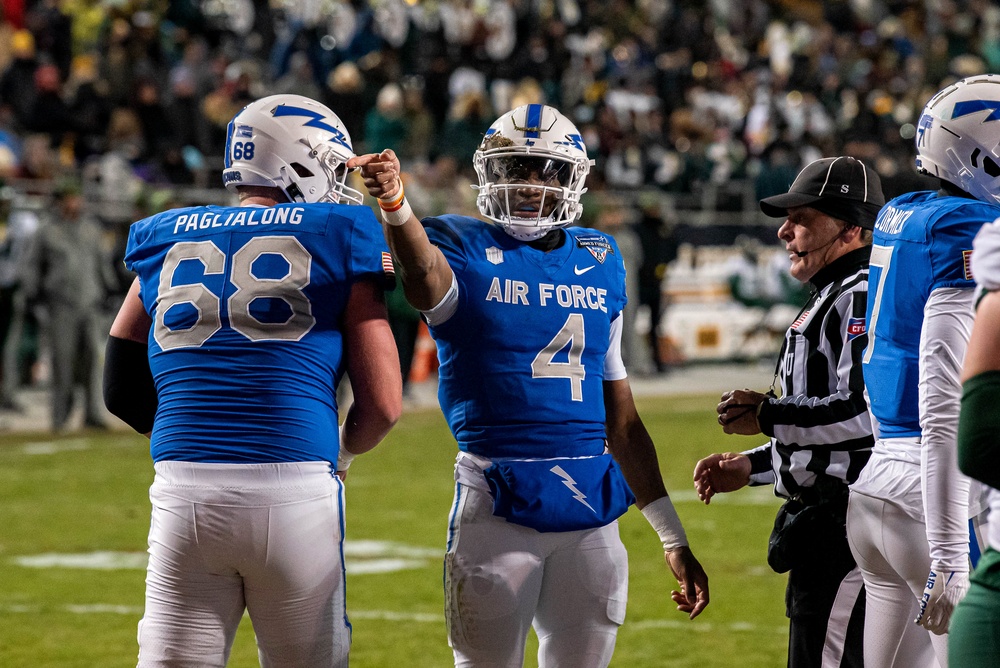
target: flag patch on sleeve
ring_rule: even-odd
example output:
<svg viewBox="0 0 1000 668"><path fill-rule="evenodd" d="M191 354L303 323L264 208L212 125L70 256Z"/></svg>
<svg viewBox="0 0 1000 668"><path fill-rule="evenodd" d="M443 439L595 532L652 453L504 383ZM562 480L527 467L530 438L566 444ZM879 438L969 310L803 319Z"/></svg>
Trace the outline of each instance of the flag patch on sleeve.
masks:
<svg viewBox="0 0 1000 668"><path fill-rule="evenodd" d="M386 290L393 290L396 284L396 280L394 267L391 255L389 252L381 252L382 266L385 277L384 285Z"/></svg>
<svg viewBox="0 0 1000 668"><path fill-rule="evenodd" d="M970 281L975 280L971 269L971 259L973 251L971 250L962 250L963 262L963 266L964 278Z"/></svg>
<svg viewBox="0 0 1000 668"><path fill-rule="evenodd" d="M866 333L866 322L865 318L849 318L847 325L848 340L852 340L857 337Z"/></svg>

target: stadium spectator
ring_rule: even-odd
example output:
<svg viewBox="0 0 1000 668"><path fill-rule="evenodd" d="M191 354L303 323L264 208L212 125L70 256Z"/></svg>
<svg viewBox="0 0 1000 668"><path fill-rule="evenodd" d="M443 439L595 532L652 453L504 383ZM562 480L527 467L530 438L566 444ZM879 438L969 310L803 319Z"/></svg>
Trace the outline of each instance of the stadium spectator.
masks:
<svg viewBox="0 0 1000 668"><path fill-rule="evenodd" d="M342 119L347 129L359 144L364 138L364 119L370 105L364 77L357 64L349 61L339 64L330 74L327 81L326 102L331 108L344 109Z"/></svg>
<svg viewBox="0 0 1000 668"><path fill-rule="evenodd" d="M107 326L103 310L105 299L115 283L110 251L104 244L103 231L99 223L84 211L84 199L79 182L68 178L58 183L54 193L55 207L36 234L27 258L24 284L25 294L30 304L45 309L44 332L50 353L51 399L51 428L55 431L65 431L74 406L77 386L83 386L84 427L104 428L105 424L100 399L100 366L102 338Z"/></svg>
<svg viewBox="0 0 1000 668"><path fill-rule="evenodd" d="M438 154L453 158L459 166L459 173L472 172L467 168L471 163L470 158L479 146L482 139L486 116L489 112L487 100L481 91L475 90L460 94L454 101L449 118L439 136Z"/></svg>
<svg viewBox="0 0 1000 668"><path fill-rule="evenodd" d="M522 665L528 628L537 630L539 665L606 666L610 661L627 598L627 559L616 521L635 500L662 540L665 559L681 587L671 595L680 610L695 618L709 602L708 579L688 546L684 531L662 482L655 448L636 410L621 355L621 315L625 305L624 265L613 238L575 227L590 161L575 125L554 108L533 103L504 114L489 128L473 159L479 179L479 212L494 224L471 217L448 215L418 221L403 193L398 159L391 150L355 158L370 194L379 198L386 235L398 263L407 300L424 314L440 351L440 404L460 448L454 473L457 482L445 560L445 599L450 645L457 665Z"/></svg>
<svg viewBox="0 0 1000 668"><path fill-rule="evenodd" d="M88 54L74 57L71 76L66 85L65 98L74 121L73 126L78 131L74 138L74 148L76 163L83 164L92 156L99 155L105 148L104 135L109 123L111 110L101 82L98 78L96 56Z"/></svg>
<svg viewBox="0 0 1000 668"><path fill-rule="evenodd" d="M420 79L413 76L404 80L402 84L406 133L406 137L401 147L400 157L417 162L428 162L434 140L435 132L434 121L424 101L424 82Z"/></svg>
<svg viewBox="0 0 1000 668"><path fill-rule="evenodd" d="M963 388L958 431L958 466L963 473L989 486L988 497L991 516L1000 516L1000 464L998 442L1000 426L997 422L998 376L1000 369L1000 333L997 291L1000 287L1000 225L995 221L982 227L974 241L974 250L971 261L972 273L983 296L979 301L962 371ZM948 654L950 666L966 668L988 668L1000 664L1000 572L1000 522L988 522L987 548L971 577L968 592L955 608L949 628Z"/></svg>
<svg viewBox="0 0 1000 668"><path fill-rule="evenodd" d="M777 232L792 258L791 276L812 285L813 293L787 332L774 375L780 386L766 393L737 389L724 394L717 410L724 433L769 436L769 443L744 453L713 454L699 461L694 470L695 489L707 505L716 493L732 492L748 485L772 484L776 495L786 500L776 519L768 550L768 564L778 573L789 572L785 611L790 620L788 668L866 665L862 646L865 603L861 574L850 552L845 529L849 484L855 480L869 458L873 435L864 396L860 364L867 341L863 312L866 305L871 234L877 212L884 201L877 174L858 160L844 157L818 159L800 172L787 193L760 200L761 210L770 216L787 218Z"/></svg>
<svg viewBox="0 0 1000 668"><path fill-rule="evenodd" d="M15 397L21 382L19 352L24 327L25 305L23 282L33 241L38 229L38 216L33 212L16 208L15 192L10 187L0 187L0 228L2 235L0 242L0 410L22 410L21 406Z"/></svg>
<svg viewBox="0 0 1000 668"><path fill-rule="evenodd" d="M996 130L987 101L995 97L1000 74L967 78L939 92L929 101L917 125L917 170L939 179L941 189L908 193L888 202L875 225L871 283L878 291L871 293L866 318L870 326L870 344L864 359L864 379L878 435L870 462L852 486L848 530L851 547L864 575L869 605L865 631L865 663L868 668L901 668L937 664L948 667L947 632L952 610L969 587L970 549L978 537L970 534L986 505L978 490L957 468L956 443L961 392L960 374L973 318L974 283L967 264L979 227L1000 216L1000 168L991 155L996 146Z"/></svg>
<svg viewBox="0 0 1000 668"><path fill-rule="evenodd" d="M309 59L304 52L299 51L292 54L289 60L289 67L288 72L274 82L274 92L278 94L295 94L317 100L321 95L321 90L317 82Z"/></svg>
<svg viewBox="0 0 1000 668"><path fill-rule="evenodd" d="M318 103L296 95L266 96L246 107L231 121L224 183L239 195L241 207L177 209L139 221L131 228L125 263L137 275L110 331L105 372L105 399L112 412L149 437L156 476L150 490L152 506L145 611L139 626L139 665L225 665L244 609L252 619L262 665L347 666L351 635L345 608L343 549L343 478L353 456L375 448L398 418L401 408L399 366L383 300L389 254L372 211L360 205L361 193L343 184L352 143L337 115ZM356 398L338 432L336 389L346 369Z"/></svg>
<svg viewBox="0 0 1000 668"><path fill-rule="evenodd" d="M402 88L397 83L389 83L382 87L377 96L375 107L369 111L365 119L365 145L369 147L387 147L400 152L407 136L407 127L404 120L404 100Z"/></svg>
<svg viewBox="0 0 1000 668"><path fill-rule="evenodd" d="M678 254L678 242L674 233L676 223L671 216L658 208L655 201L641 202L639 220L635 227L640 240L642 251L642 260L638 273L638 285L639 303L649 308L650 324L647 340L657 372L668 371L669 363L661 349L659 338L659 325L664 309L663 299L664 283L668 265L676 259Z"/></svg>
<svg viewBox="0 0 1000 668"><path fill-rule="evenodd" d="M36 96L35 79L35 71L38 65L35 48L35 39L29 30L19 30L14 32L11 42L11 52L12 58L0 77L0 103L13 108L15 117L21 128L27 127L31 120L31 114Z"/></svg>
<svg viewBox="0 0 1000 668"><path fill-rule="evenodd" d="M914 8L892 17L878 4L845 4L820 12L814 2L793 7L753 0L736 12L730 2L699 8L658 3L557 3L557 11L543 11L542 6L493 3L481 13L446 3L423 5L416 11L363 1L337 4L327 17L313 3L274 3L255 7L253 23L229 20L225 3L211 9L166 2L162 7L122 5L100 13L86 3L36 3L25 11L24 31L13 12L7 18L12 52L20 55L0 86L0 104L18 105L22 132L35 94L33 75L37 65L56 64L65 80L71 56L96 54L97 87L113 107L131 105L136 81L153 80L162 92L171 91L175 68L201 71L195 76L198 99L222 83L224 68L235 63L261 73L238 108L263 91L273 92L294 54L305 54L317 84L333 66L351 65L363 72L372 88L354 107L336 106L361 118L374 107L376 90L411 75L423 77L436 135L431 147L449 147L444 127L448 111L467 90L454 82L475 80L497 110L534 102L561 102L581 128L607 109L650 97L666 119L680 111L700 119L706 142L687 136L677 147L666 137L646 136L641 117L635 120L647 168L641 185L696 196L722 179L756 175L762 151L774 141L791 141L804 148L795 169L820 155L841 154L865 158L846 146L847 131L866 136L887 153L913 154L907 137L926 97L954 77L963 76L996 60L999 13L975 0ZM236 110L217 100L199 112L202 124L227 121ZM536 77L541 98L514 100L511 88L526 76ZM222 158L221 127L212 141L196 144L210 164ZM682 170L663 165L664 149L685 166ZM343 118L358 142L363 139L360 124ZM600 147L603 156L620 151L617 142ZM598 173L633 155L601 162ZM173 97L165 94L158 104L170 106ZM628 119L621 118L623 132L631 135Z"/></svg>

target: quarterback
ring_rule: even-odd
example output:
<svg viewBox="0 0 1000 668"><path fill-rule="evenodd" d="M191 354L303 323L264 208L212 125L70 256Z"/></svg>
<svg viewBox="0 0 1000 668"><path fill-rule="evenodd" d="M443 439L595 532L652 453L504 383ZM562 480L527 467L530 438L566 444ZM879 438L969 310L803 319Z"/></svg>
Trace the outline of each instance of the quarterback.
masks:
<svg viewBox="0 0 1000 668"><path fill-rule="evenodd" d="M969 267L973 239L982 225L1000 215L1000 167L993 152L1000 137L1000 122L993 108L1000 93L1000 76L988 75L967 78L937 93L923 109L916 136L917 170L940 179L940 190L904 194L886 203L876 222L871 256L867 318L870 338L863 359L864 379L878 436L869 462L852 487L847 527L852 551L863 574L868 598L865 625L865 665L870 668L947 666L947 632L952 610L969 586L970 557L978 554L977 540L970 541L970 518L978 518L985 506L977 489L957 468L956 445L960 396L960 373L972 323L974 282Z"/></svg>
<svg viewBox="0 0 1000 668"><path fill-rule="evenodd" d="M240 207L198 207L167 211L131 226L125 262L138 275L111 329L105 373L105 397L110 410L142 433L150 432L155 475L150 492L152 507L144 616L139 624L139 666L224 666L245 609L253 621L262 666L347 666L351 632L345 609L343 485L339 477L353 456L377 446L401 412L401 378L383 297L389 255L378 222L358 192L344 185L352 144L339 118L325 106L298 95L277 95L248 104L229 124L224 183L240 197ZM338 431L337 385L346 370L356 398Z"/></svg>
<svg viewBox="0 0 1000 668"><path fill-rule="evenodd" d="M389 245L399 265L406 297L425 316L438 347L440 360L439 401L459 448L455 470L456 492L449 520L445 572L445 602L449 639L457 666L522 666L527 632L533 625L539 638L539 666L599 667L610 663L618 627L624 620L627 592L627 560L616 522L634 500L661 536L667 563L681 586L672 596L679 609L693 618L709 603L708 580L688 546L686 536L662 482L654 446L637 413L620 353L622 311L625 307L624 263L613 237L573 226L582 213L580 199L591 164L577 128L555 108L529 103L503 115L489 129L474 156L480 213L491 222L451 214L418 222L406 200L399 177L400 165L392 150L355 158L370 194L378 198Z"/></svg>

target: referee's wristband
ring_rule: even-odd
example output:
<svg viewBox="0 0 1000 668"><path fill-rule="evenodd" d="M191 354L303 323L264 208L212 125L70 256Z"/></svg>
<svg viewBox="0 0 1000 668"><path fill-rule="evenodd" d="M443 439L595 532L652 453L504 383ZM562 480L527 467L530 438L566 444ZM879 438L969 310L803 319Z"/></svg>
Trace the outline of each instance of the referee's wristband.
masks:
<svg viewBox="0 0 1000 668"><path fill-rule="evenodd" d="M679 547L688 546L686 534L669 496L664 496L643 507L640 512L644 515L659 537L662 543L664 551L670 551Z"/></svg>

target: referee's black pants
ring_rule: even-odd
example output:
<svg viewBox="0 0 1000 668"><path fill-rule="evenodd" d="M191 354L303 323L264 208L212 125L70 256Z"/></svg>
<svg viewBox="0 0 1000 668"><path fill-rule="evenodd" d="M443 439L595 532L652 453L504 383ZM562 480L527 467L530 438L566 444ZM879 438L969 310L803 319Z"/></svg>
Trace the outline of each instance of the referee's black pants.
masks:
<svg viewBox="0 0 1000 668"><path fill-rule="evenodd" d="M864 668L863 645L865 603L863 580L850 552L845 533L843 539L843 550L829 550L829 545L824 546L824 554L817 556L817 564L807 563L791 569L786 593L786 613L790 620L788 668Z"/></svg>

